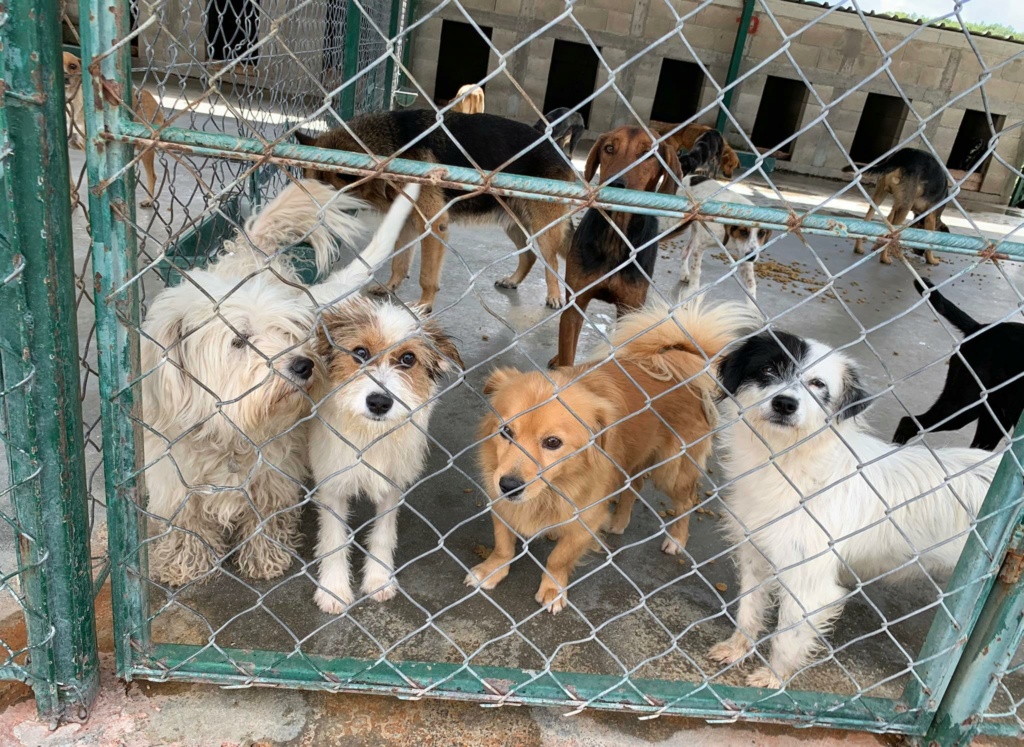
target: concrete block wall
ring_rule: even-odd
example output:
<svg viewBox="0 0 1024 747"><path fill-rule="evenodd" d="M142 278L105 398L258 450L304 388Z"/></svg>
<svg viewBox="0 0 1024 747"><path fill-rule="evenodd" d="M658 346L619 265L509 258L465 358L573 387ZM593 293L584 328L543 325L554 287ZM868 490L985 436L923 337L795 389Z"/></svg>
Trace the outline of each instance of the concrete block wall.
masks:
<svg viewBox="0 0 1024 747"><path fill-rule="evenodd" d="M924 137L943 158L949 155L966 109L984 109L978 81L984 70L961 33L872 18L872 36L857 15L834 11L821 20L824 8L781 0L768 0L773 18L757 9L758 29L748 39L731 109L741 131L729 127L726 138L747 150L767 76L807 80L812 88L800 125L807 130L798 136L791 159L779 168L820 176L841 178L868 93L904 94L911 104L902 135L919 147ZM506 60L505 70L487 84L487 111L531 122L537 115L509 79L513 78L539 108L543 104L554 38L583 42L589 37L612 69L634 60L615 74L615 83L625 102L612 89L600 93L593 102L588 135L592 137L615 126L650 117L663 58L702 61L710 74L702 89L700 122L714 123L719 86L724 84L741 6L740 0L719 0L703 8L691 0L673 0L672 9L662 0L577 0L572 16L547 27L566 7L563 0L471 0L463 3L479 24L492 27L495 46L504 52L533 34L541 34ZM1007 128L996 151L1010 163L1017 163L1024 150L1021 128L1008 127L1024 118L1024 60L994 68L1021 51L1021 44L975 37L974 41L993 74L983 84L992 113L1006 115ZM447 5L415 34L412 69L428 98L432 98L441 20L466 21L458 9ZM1005 201L1013 187L1014 175L1005 167L993 161L981 185L982 194ZM437 0L427 0L421 7L421 16L437 9ZM609 79L604 65L599 67L597 88ZM499 59L493 54L488 72L498 69Z"/></svg>

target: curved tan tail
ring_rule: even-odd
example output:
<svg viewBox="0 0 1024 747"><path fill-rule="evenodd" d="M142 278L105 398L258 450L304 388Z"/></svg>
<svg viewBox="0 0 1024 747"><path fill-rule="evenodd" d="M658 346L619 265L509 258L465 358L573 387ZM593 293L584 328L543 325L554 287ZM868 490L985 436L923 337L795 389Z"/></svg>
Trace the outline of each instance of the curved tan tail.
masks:
<svg viewBox="0 0 1024 747"><path fill-rule="evenodd" d="M672 311L663 301L650 301L643 309L623 316L618 322L610 338L616 358L632 361L655 378L685 380L692 378L705 369L709 360L745 332L760 327L763 323L757 310L748 303L731 302L705 306L702 299L697 299Z"/></svg>

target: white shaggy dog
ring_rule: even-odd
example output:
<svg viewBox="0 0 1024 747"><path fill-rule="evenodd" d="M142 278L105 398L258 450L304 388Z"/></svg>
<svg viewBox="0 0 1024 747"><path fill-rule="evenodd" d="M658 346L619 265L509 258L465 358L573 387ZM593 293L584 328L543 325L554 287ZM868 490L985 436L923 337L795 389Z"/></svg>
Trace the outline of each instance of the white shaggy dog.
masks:
<svg viewBox="0 0 1024 747"><path fill-rule="evenodd" d="M337 257L336 237L350 243L363 227L361 221L345 213L363 207L363 203L315 181L290 184L232 240L225 243L226 255L204 270L189 271L180 285L163 290L150 307L143 329L141 346L146 479L154 540L150 555L153 579L175 586L203 577L225 560L230 549L243 575L265 579L281 575L291 563L299 543L297 506L303 493L302 479L308 474L304 420L312 403L307 391L323 376L311 342L316 311L289 259L278 252L302 240L313 245L320 268L329 267ZM388 257L393 247L373 241L351 265L333 274L325 287L338 295L367 281L372 267Z"/></svg>
<svg viewBox="0 0 1024 747"><path fill-rule="evenodd" d="M693 220L682 223L673 233L674 237L663 240L662 247L680 246L682 255L681 282L697 290L700 286L703 255L709 248L713 250L723 247L734 260L745 259L739 267L740 279L752 298L756 298L755 260L772 235L772 231L768 229ZM705 176L686 176L677 194L691 199L698 203L706 200L747 205L754 204L746 197ZM672 219L661 218L661 228L664 232L672 227ZM680 236L679 229L686 229Z"/></svg>
<svg viewBox="0 0 1024 747"><path fill-rule="evenodd" d="M839 616L850 593L840 584L852 574L858 584L916 569L945 574L955 565L994 474L998 459L986 451L962 448L936 449L934 457L925 446L894 447L868 432L857 416L868 406L856 369L848 358L820 343L779 332L763 332L727 354L720 365L720 381L726 393L725 420L732 421L720 438L726 454L720 459L729 487L726 499L727 535L736 547L733 554L741 578L736 633L710 650L711 659L727 665L746 657L764 633L766 613L775 598L778 603L778 621L767 663L748 677L749 685L776 688L812 662L820 639Z"/></svg>
<svg viewBox="0 0 1024 747"><path fill-rule="evenodd" d="M325 612L339 614L355 600L350 579L350 547L353 541L348 525L350 500L363 493L375 503L377 512L366 546L362 591L380 602L392 598L398 590L393 577L398 511L402 496L421 474L429 449L427 430L442 376L463 365L456 347L433 321L425 321L404 306L364 298L352 299L325 313L317 327L317 351L326 368L325 393L316 408L310 434L310 457L320 508L320 523L317 556L320 566L315 602ZM397 240L404 219L398 221L397 201L377 234Z"/></svg>

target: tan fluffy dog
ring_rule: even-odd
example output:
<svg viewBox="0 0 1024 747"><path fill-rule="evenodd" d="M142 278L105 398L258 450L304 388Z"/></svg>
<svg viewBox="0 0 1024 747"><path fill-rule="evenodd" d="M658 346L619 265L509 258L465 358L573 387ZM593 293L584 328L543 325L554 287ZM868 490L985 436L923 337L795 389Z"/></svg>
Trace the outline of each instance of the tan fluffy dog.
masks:
<svg viewBox="0 0 1024 747"><path fill-rule="evenodd" d="M68 145L78 150L84 150L85 118L82 84L82 67L80 59L71 53L63 52L63 61L66 105L69 109L71 132ZM149 92L140 88L134 88L133 108L139 120L158 128L165 123L165 118L161 108L155 97ZM146 174L148 196L140 202L141 207L151 207L156 191L155 158L156 150L148 148L142 152L141 160ZM76 203L78 199L77 191L72 180L71 190L72 202Z"/></svg>
<svg viewBox="0 0 1024 747"><path fill-rule="evenodd" d="M452 111L468 114L477 114L484 113L485 107L484 91L480 86L473 84L461 86L457 94L456 99L465 96L462 100L452 106Z"/></svg>
<svg viewBox="0 0 1024 747"><path fill-rule="evenodd" d="M697 502L696 487L711 451L710 433L716 420L711 399L717 384L705 371L708 361L755 321L748 306L727 303L707 310L695 303L671 313L664 304L653 304L621 318L611 339L616 359L600 365L561 368L549 374L499 369L493 372L484 387L494 411L483 419L480 435L483 481L491 497L495 539L493 553L467 575L466 584L492 590L505 577L514 556L517 533L526 540L544 533L556 539L536 596L537 602L554 613L565 608L570 575L581 556L598 545L601 532L623 534L646 472L651 471L656 485L672 499L676 511L661 549L668 554L679 554L688 540L690 514ZM610 501L617 496L618 503L613 516Z"/></svg>

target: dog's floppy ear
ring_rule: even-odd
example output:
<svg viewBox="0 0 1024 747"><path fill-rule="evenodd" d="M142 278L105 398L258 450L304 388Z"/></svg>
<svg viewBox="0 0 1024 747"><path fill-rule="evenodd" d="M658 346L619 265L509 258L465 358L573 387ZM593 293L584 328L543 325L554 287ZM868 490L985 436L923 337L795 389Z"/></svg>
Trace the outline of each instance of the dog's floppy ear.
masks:
<svg viewBox="0 0 1024 747"><path fill-rule="evenodd" d="M296 130L294 134L298 143L305 146L316 146L318 138L317 136L308 134L300 130Z"/></svg>
<svg viewBox="0 0 1024 747"><path fill-rule="evenodd" d="M607 138L606 134L599 137L591 149L585 167L584 174L585 182L590 183L598 169L601 152Z"/></svg>
<svg viewBox="0 0 1024 747"><path fill-rule="evenodd" d="M744 343L723 355L718 364L718 379L722 392L719 399L724 401L730 394L735 395L742 382L745 375L745 357L742 352L748 343Z"/></svg>
<svg viewBox="0 0 1024 747"><path fill-rule="evenodd" d="M869 393L863 388L858 371L851 366L847 366L843 379L843 389L836 407L836 418L838 422L853 418L865 411L871 403Z"/></svg>
<svg viewBox="0 0 1024 747"><path fill-rule="evenodd" d="M483 393L488 396L491 396L508 384L518 372L513 369L507 368L495 368L489 375L485 381L483 389Z"/></svg>
<svg viewBox="0 0 1024 747"><path fill-rule="evenodd" d="M670 172L664 172L664 167L662 167L663 174L661 183L657 191L666 194L676 194L682 175L681 165L676 151L665 142L662 142L659 147L659 154L669 168Z"/></svg>
<svg viewBox="0 0 1024 747"><path fill-rule="evenodd" d="M183 320L172 304L166 309L155 304L144 326L141 342L141 360L144 409L144 421L152 427L170 438L178 434L165 433L180 414L191 407L193 389L189 374L182 368L183 352Z"/></svg>
<svg viewBox="0 0 1024 747"><path fill-rule="evenodd" d="M465 365L455 344L451 337L444 333L438 325L432 322L425 322L423 326L423 330L432 348L437 354L437 358L429 363L430 376L436 380L446 373L464 369Z"/></svg>

